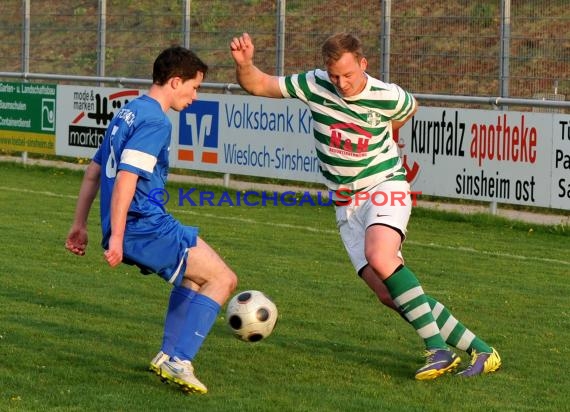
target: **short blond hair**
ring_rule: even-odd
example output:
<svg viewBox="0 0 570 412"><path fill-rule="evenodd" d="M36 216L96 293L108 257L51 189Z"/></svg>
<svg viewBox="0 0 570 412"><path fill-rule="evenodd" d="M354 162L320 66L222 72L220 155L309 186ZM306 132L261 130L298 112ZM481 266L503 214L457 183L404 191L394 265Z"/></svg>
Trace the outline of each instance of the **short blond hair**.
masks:
<svg viewBox="0 0 570 412"><path fill-rule="evenodd" d="M361 40L356 35L346 32L342 32L329 36L322 45L322 55L325 65L338 61L342 55L348 52L353 54L358 59L364 57Z"/></svg>

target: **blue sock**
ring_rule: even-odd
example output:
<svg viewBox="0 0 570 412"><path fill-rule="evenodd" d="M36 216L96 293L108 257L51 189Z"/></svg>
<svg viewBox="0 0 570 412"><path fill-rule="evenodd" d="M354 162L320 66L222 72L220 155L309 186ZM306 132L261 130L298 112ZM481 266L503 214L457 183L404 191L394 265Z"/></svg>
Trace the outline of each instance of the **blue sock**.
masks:
<svg viewBox="0 0 570 412"><path fill-rule="evenodd" d="M180 286L176 286L172 288L164 326L164 332L161 350L168 355L172 355L175 349L175 345L177 341L184 324L190 303L196 294L193 290Z"/></svg>
<svg viewBox="0 0 570 412"><path fill-rule="evenodd" d="M173 356L175 356L183 360L192 360L200 348L204 340L210 331L216 319L221 307L218 303L206 296L197 293L190 303L185 321L177 342Z"/></svg>

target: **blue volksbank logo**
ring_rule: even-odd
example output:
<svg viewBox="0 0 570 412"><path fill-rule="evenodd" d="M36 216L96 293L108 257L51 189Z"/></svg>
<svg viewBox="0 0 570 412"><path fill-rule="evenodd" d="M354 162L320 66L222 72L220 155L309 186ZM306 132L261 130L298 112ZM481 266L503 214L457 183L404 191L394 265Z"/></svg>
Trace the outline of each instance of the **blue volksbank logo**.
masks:
<svg viewBox="0 0 570 412"><path fill-rule="evenodd" d="M180 112L179 125L179 139L178 160L188 161L192 162L196 161L211 164L218 164L219 132L219 103L210 101L198 101L193 102L188 108Z"/></svg>

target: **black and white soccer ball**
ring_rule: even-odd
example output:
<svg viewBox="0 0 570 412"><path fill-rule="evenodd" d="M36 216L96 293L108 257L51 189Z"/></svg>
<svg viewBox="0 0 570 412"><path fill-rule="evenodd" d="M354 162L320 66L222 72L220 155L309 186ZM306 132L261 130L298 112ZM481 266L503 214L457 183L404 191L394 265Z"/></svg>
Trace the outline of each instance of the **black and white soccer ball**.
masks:
<svg viewBox="0 0 570 412"><path fill-rule="evenodd" d="M272 300L262 292L255 290L249 290L238 293L229 301L226 314L228 324L232 331L235 337L248 342L257 342L267 337L273 332L278 316L278 311L276 306Z"/></svg>

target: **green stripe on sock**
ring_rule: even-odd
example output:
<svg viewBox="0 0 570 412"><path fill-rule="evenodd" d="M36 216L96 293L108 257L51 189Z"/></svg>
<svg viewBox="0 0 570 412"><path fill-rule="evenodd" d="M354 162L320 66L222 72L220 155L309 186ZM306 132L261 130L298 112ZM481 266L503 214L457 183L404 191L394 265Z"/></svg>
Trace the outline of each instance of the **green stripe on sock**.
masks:
<svg viewBox="0 0 570 412"><path fill-rule="evenodd" d="M474 349L477 353L490 353L492 352L492 348L478 337L476 337L473 341L470 346L470 349Z"/></svg>
<svg viewBox="0 0 570 412"><path fill-rule="evenodd" d="M404 316L409 319L409 313L423 304L430 305L416 277L413 272L404 266L401 267L384 281L384 282L393 299L399 306ZM444 340L439 333L435 333L434 335L422 338L427 349L447 348ZM430 310L428 312L411 322L410 323L417 332L422 328L431 324L437 324ZM418 286L420 290L420 294L404 302L401 301L403 296Z"/></svg>
<svg viewBox="0 0 570 412"><path fill-rule="evenodd" d="M474 350L479 353L488 353L492 352L491 347L482 340L476 336L470 344L468 348L459 348L458 345L464 333L471 331L457 319L457 324L451 332L449 336L446 340L446 343L459 349L465 350L470 353ZM438 302L442 307L441 313L436 320L438 326L440 330L442 329L448 319L453 317L450 311L445 306L429 295L425 295L428 302L429 302L432 312Z"/></svg>

